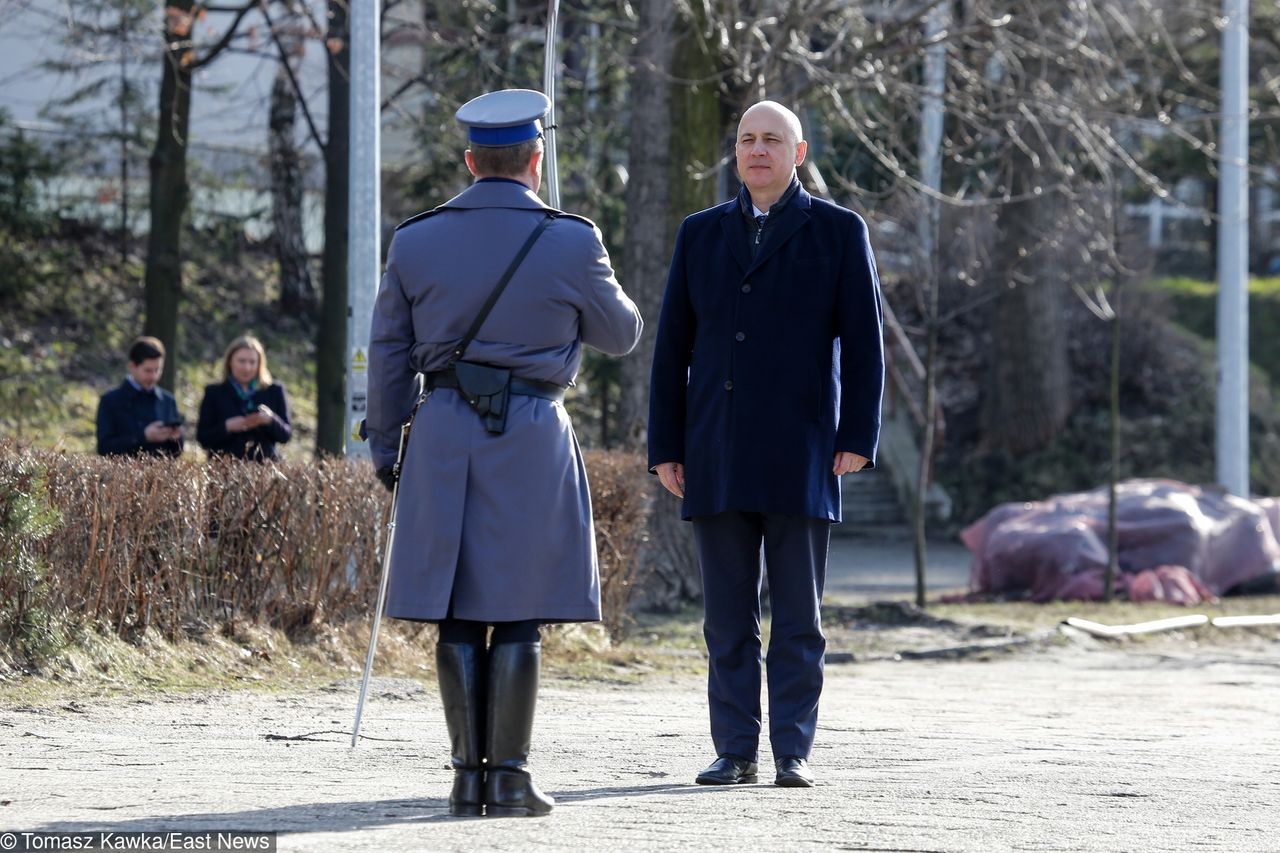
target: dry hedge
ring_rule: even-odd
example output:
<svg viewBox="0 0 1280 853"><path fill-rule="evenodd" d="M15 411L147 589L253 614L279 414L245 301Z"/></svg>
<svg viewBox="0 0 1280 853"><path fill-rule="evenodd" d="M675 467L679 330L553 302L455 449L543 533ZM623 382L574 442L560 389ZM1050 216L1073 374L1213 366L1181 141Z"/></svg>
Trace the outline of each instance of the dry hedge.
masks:
<svg viewBox="0 0 1280 853"><path fill-rule="evenodd" d="M149 628L175 637L189 626L209 621L245 618L295 632L321 622L334 623L369 612L375 594L390 502L368 464L333 458L264 466L227 460L113 459L27 448L5 441L0 444L0 508L39 503L61 520L50 535L49 526L0 525L0 558L29 554L43 567L42 572L16 571L12 558L0 565L0 601L39 595L43 608L68 626L106 626L126 637ZM646 528L644 473L640 459L618 452L586 453L600 559L604 622L615 637L623 630L634 577L634 555ZM0 625L0 637L21 635L22 625Z"/></svg>

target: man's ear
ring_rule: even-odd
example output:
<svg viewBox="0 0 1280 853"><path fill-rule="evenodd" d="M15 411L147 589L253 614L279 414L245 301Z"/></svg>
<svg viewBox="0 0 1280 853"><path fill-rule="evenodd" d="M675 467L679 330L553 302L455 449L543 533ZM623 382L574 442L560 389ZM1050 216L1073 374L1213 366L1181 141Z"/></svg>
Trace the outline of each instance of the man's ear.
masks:
<svg viewBox="0 0 1280 853"><path fill-rule="evenodd" d="M530 158L528 174L540 177L542 161L544 152L540 147L534 151Z"/></svg>
<svg viewBox="0 0 1280 853"><path fill-rule="evenodd" d="M464 153L464 161L469 171L473 177L478 177L474 161L473 152L468 148Z"/></svg>
<svg viewBox="0 0 1280 853"><path fill-rule="evenodd" d="M798 166L804 162L807 152L807 141L801 140L797 145L795 165Z"/></svg>

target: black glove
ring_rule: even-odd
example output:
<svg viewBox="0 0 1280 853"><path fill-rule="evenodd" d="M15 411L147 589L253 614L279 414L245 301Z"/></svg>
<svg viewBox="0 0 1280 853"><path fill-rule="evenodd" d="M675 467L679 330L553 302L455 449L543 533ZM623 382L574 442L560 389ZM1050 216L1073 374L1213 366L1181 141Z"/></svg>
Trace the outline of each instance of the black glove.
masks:
<svg viewBox="0 0 1280 853"><path fill-rule="evenodd" d="M393 492L395 488L398 478L398 474L394 466L387 466L376 469L376 477L389 492Z"/></svg>

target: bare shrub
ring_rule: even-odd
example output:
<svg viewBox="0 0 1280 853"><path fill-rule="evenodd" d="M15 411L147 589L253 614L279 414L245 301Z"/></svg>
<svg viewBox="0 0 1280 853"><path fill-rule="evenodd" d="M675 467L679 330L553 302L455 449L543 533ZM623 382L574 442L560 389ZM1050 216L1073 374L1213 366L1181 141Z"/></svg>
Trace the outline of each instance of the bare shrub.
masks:
<svg viewBox="0 0 1280 853"><path fill-rule="evenodd" d="M629 606L636 581L638 550L647 537L650 489L644 463L640 456L620 451L589 451L584 454L591 489L592 507L601 582L602 621L614 641L624 636L628 623Z"/></svg>
<svg viewBox="0 0 1280 853"><path fill-rule="evenodd" d="M269 466L226 461L203 464L191 459L112 459L6 447L0 448L0 459L27 454L46 471L49 504L61 513L63 522L57 534L35 544L37 554L50 566L55 598L75 621L108 627L126 637L152 627L174 637L189 621L238 617L264 622L288 631L304 629L319 619L341 619L367 610L377 583L378 557L388 500L367 466L334 459Z"/></svg>
<svg viewBox="0 0 1280 853"><path fill-rule="evenodd" d="M25 554L23 566L44 566L38 578L42 611L65 614L68 626L99 626L131 638L151 628L173 638L190 626L213 621L248 620L294 633L368 614L376 594L390 500L368 464L333 458L265 465L226 460L104 458L28 448L0 442L0 509L20 506L42 524L0 525L0 552L7 565L19 565L12 555ZM619 452L587 453L600 562L605 625L616 638L623 629L634 576L634 552L643 535L646 514L643 464L637 457ZM0 591L11 604L33 585L13 571L0 572ZM50 535L51 524L60 517L60 526Z"/></svg>

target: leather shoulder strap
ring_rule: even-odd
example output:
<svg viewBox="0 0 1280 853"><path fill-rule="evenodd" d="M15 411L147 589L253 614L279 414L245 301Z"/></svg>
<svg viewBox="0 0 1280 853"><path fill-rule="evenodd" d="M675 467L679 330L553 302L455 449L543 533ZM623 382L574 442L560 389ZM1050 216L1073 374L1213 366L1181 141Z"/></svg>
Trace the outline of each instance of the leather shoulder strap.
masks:
<svg viewBox="0 0 1280 853"><path fill-rule="evenodd" d="M516 271L542 233L556 217L553 213L544 216L526 240L510 263L490 294L483 307L464 337L454 349L449 364L450 368L460 360Z"/></svg>

